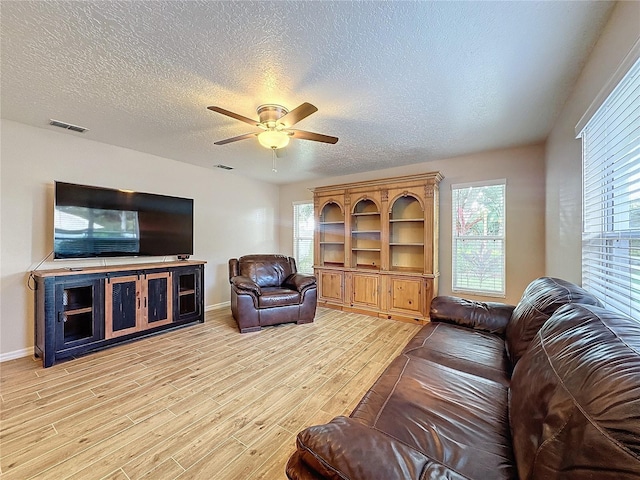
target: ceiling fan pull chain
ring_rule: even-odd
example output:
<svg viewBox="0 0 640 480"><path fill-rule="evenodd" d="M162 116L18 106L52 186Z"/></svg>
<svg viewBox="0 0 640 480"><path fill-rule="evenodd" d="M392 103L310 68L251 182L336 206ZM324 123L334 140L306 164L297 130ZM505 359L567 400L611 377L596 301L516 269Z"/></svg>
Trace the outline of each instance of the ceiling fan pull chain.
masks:
<svg viewBox="0 0 640 480"><path fill-rule="evenodd" d="M276 155L275 148L272 148L272 172L277 173Z"/></svg>

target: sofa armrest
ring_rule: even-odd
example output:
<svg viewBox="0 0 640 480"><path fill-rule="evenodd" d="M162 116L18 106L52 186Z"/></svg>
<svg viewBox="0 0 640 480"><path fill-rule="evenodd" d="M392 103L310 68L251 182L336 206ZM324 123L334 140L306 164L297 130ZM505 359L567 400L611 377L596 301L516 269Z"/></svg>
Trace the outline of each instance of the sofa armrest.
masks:
<svg viewBox="0 0 640 480"><path fill-rule="evenodd" d="M299 470L312 470L319 478L336 479L364 480L373 478L386 479L419 479L423 470L430 459L418 451L377 430L371 428L355 420L345 417L336 417L328 424L310 427L299 433L297 437L297 451L294 458L303 466L291 461L287 466L287 474L289 478L309 478L311 475L299 475Z"/></svg>
<svg viewBox="0 0 640 480"><path fill-rule="evenodd" d="M316 285L316 277L312 275L306 275L298 273L295 273L288 276L283 283L283 287L284 286L293 290L300 292L308 288Z"/></svg>
<svg viewBox="0 0 640 480"><path fill-rule="evenodd" d="M481 302L450 296L438 296L433 299L431 304L430 315L431 321L435 321L455 324L482 331L503 335L515 306L497 302Z"/></svg>
<svg viewBox="0 0 640 480"><path fill-rule="evenodd" d="M258 296L262 294L260 287L250 278L245 276L235 276L230 279L231 284L239 290L245 290L253 293Z"/></svg>

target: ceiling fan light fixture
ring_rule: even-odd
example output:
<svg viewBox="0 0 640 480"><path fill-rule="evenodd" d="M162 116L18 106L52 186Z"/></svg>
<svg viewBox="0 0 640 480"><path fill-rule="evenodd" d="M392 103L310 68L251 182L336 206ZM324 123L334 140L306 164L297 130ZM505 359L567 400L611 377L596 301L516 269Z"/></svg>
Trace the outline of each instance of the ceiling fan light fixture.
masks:
<svg viewBox="0 0 640 480"><path fill-rule="evenodd" d="M290 138L288 134L282 131L274 130L268 130L263 132L258 135L258 139L261 145L269 149L278 149L286 147L289 144Z"/></svg>

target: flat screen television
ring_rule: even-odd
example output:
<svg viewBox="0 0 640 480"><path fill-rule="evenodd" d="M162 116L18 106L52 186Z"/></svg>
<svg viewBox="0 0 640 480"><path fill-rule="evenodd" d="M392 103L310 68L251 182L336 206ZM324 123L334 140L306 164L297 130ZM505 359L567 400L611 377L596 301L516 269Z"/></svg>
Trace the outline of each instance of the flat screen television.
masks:
<svg viewBox="0 0 640 480"><path fill-rule="evenodd" d="M193 255L193 199L74 184L55 181L54 238L54 259L63 259L107 257L187 255Z"/></svg>

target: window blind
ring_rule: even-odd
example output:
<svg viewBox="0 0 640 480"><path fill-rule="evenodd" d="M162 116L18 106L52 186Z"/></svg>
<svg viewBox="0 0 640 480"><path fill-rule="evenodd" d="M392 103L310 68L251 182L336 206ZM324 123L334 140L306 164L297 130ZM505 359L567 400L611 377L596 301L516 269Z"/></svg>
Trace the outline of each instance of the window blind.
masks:
<svg viewBox="0 0 640 480"><path fill-rule="evenodd" d="M583 149L583 222L582 245L582 285L597 296L608 306L640 320L640 59L638 59L585 126L580 133Z"/></svg>

